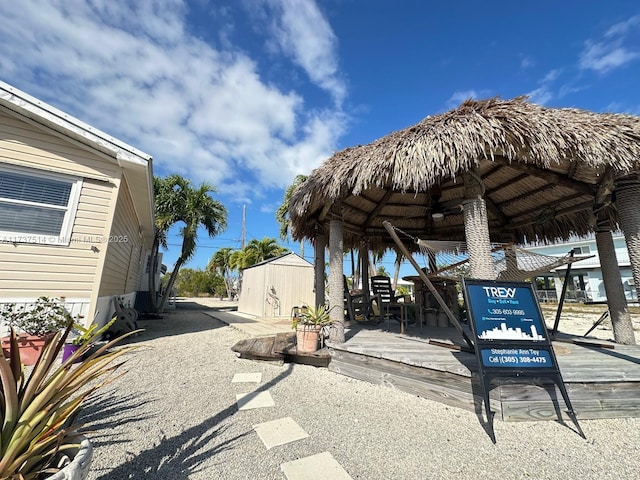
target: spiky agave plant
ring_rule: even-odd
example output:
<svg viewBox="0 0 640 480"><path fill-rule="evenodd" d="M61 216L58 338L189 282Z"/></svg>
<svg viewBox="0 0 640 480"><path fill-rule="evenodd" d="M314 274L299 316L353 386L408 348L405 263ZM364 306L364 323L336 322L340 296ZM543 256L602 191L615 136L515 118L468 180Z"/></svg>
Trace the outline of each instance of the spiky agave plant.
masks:
<svg viewBox="0 0 640 480"><path fill-rule="evenodd" d="M308 305L303 307L300 316L293 317L292 328L296 329L298 324L307 325L318 326L322 327L330 324L330 312L332 308L323 304L314 308L314 307Z"/></svg>
<svg viewBox="0 0 640 480"><path fill-rule="evenodd" d="M124 362L115 362L118 358L139 347L129 346L110 351L114 345L135 332L130 332L103 345L90 354L91 341L86 342L62 364L57 363L57 357L69 333L70 326L65 331L57 333L44 349L30 373L26 377L24 367L21 362L16 335L12 328L10 336L10 355L8 359L0 358L0 378L1 384L0 407L1 423L0 446L0 479L38 480L59 471L55 466L61 455L70 454L79 447L77 436L80 426L75 420L83 403L92 393L115 378L113 374ZM78 364L73 364L86 353L88 358Z"/></svg>

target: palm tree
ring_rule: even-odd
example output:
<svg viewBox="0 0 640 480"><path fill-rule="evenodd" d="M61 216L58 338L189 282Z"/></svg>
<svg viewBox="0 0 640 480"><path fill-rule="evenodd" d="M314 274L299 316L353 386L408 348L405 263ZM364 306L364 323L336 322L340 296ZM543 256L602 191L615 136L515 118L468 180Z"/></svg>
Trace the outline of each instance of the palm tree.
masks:
<svg viewBox="0 0 640 480"><path fill-rule="evenodd" d="M297 175L294 180L293 183L286 188L282 203L276 211L276 219L280 226L280 236L281 240L286 241L289 237L289 229L290 225L289 212L289 202L294 191L303 183L307 180L307 176L303 175ZM304 242L300 241L300 256L304 257Z"/></svg>
<svg viewBox="0 0 640 480"><path fill-rule="evenodd" d="M154 177L153 182L154 189L155 225L155 229L154 238L151 250L148 280L149 284L151 311L154 313L160 313L158 299L155 294L157 288L154 273L158 271L159 253L160 246L167 248L166 236L171 226L177 222L179 218L179 212L178 205L182 203L179 198L180 194L188 184L190 182L177 174L173 174L164 178Z"/></svg>
<svg viewBox="0 0 640 480"><path fill-rule="evenodd" d="M231 273L234 269L231 265L231 258L234 252L233 248L226 247L217 251L212 257L207 266L207 270L219 273L223 277L229 298L234 296Z"/></svg>
<svg viewBox="0 0 640 480"><path fill-rule="evenodd" d="M194 188L189 180L177 175L172 175L163 179L154 179L154 188L156 207L156 229L157 244L154 239L156 258L153 263L157 267L157 245L161 245L166 246L166 234L170 227L177 223L184 223L180 231L183 240L180 254L175 264L164 294L161 298L159 305L154 305L154 295L150 295L156 312L162 312L167 299L175 282L180 267L192 257L195 252L199 228L203 226L210 237L216 236L226 228L227 212L224 206L209 195L217 190L211 185L204 183L199 187Z"/></svg>
<svg viewBox="0 0 640 480"><path fill-rule="evenodd" d="M274 258L287 252L288 250L280 246L274 238L265 237L261 240L253 239L244 247L245 255L245 262L246 264L244 268L271 258Z"/></svg>
<svg viewBox="0 0 640 480"><path fill-rule="evenodd" d="M394 291L396 290L399 277L400 269L403 258L403 256L401 252L396 252L396 258L394 264L394 274L392 286Z"/></svg>
<svg viewBox="0 0 640 480"><path fill-rule="evenodd" d="M229 265L232 270L236 270L240 272L240 276L242 274L242 270L249 266L247 259L247 255L245 250L236 250L231 253L229 260Z"/></svg>

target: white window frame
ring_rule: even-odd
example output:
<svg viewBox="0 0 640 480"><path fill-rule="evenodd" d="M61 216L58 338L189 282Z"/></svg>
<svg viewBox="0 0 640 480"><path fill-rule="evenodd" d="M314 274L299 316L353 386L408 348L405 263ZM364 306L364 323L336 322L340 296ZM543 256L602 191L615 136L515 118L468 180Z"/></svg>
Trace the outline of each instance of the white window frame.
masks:
<svg viewBox="0 0 640 480"><path fill-rule="evenodd" d="M65 213L59 235L47 235L24 232L17 232L0 230L0 241L18 244L24 243L29 244L61 245L66 246L70 245L73 226L78 206L82 184L82 178L72 176L43 170L21 167L0 163L0 170L7 171L29 177L37 177L49 179L53 178L71 184L71 189L66 207L62 206L4 198L0 191L0 201L10 203L17 205L34 206L48 208L54 210L63 210Z"/></svg>

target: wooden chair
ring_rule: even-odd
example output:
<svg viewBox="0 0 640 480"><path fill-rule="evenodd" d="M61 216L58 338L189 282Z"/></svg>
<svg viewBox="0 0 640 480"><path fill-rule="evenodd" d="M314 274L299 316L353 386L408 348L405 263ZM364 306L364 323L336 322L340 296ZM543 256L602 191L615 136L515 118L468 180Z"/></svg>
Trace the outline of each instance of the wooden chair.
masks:
<svg viewBox="0 0 640 480"><path fill-rule="evenodd" d="M397 319L402 323L404 320L401 314L401 310L402 306L397 302L400 297L395 296L391 284L390 278L386 276L372 276L370 279L372 291L379 310L379 315L380 321L387 320L387 329L390 330L390 321L392 318ZM401 324L401 331L404 331L404 326Z"/></svg>
<svg viewBox="0 0 640 480"><path fill-rule="evenodd" d="M351 294L347 282L346 276L343 276L344 282L344 308L347 313L347 318L353 322L358 322L369 321L369 316L371 312L371 306L370 302L367 302L364 294Z"/></svg>

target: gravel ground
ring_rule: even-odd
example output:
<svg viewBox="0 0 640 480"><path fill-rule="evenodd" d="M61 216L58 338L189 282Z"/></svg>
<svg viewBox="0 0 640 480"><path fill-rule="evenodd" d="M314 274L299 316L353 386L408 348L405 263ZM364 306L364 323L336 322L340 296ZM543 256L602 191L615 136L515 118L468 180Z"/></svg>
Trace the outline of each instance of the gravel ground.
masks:
<svg viewBox="0 0 640 480"><path fill-rule="evenodd" d="M571 426L553 422L494 422L497 444L493 444L476 414L380 386L357 381L322 369L303 365L277 364L238 359L229 348L245 335L190 307L180 307L160 320L144 320L139 323L147 330L133 340L143 348L128 356L128 373L105 387L82 411L95 449L90 479L207 479L240 480L283 479L280 464L328 450L354 479L372 480L395 479L610 479L638 479L640 463L640 419L592 420L579 422L588 439L582 439ZM291 416L311 437L267 450L253 429L255 424ZM235 394L269 389L276 407L243 411L236 408ZM231 384L234 373L262 372L262 384Z"/></svg>

